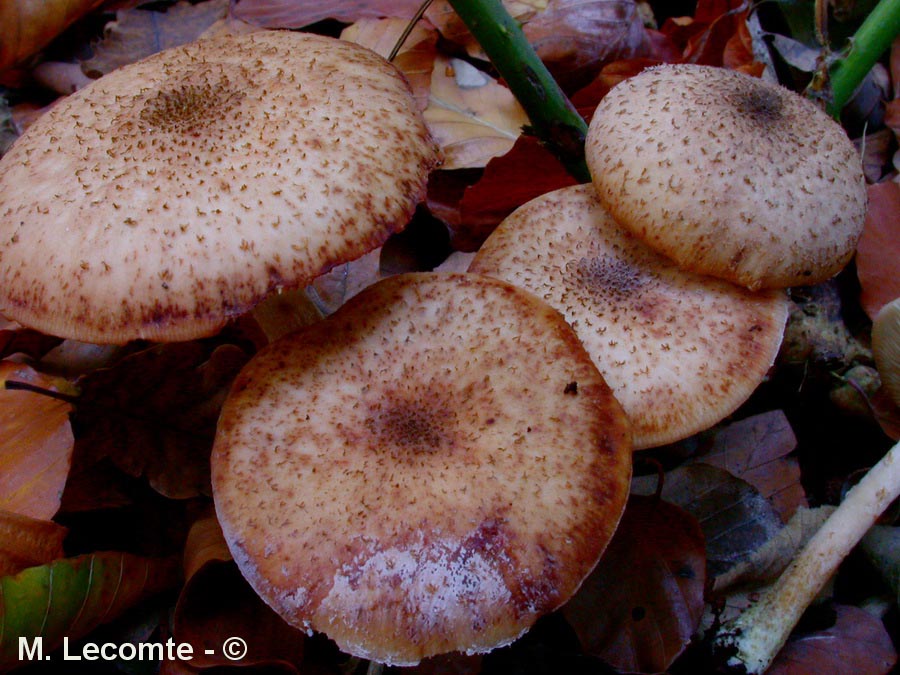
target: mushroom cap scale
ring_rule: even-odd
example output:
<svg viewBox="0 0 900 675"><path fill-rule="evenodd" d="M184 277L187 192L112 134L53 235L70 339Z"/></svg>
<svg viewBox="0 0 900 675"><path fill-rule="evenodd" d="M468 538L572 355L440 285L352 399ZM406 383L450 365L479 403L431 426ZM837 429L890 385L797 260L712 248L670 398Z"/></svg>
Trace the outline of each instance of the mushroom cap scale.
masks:
<svg viewBox="0 0 900 675"><path fill-rule="evenodd" d="M678 63L648 69L616 86L601 100L590 125L586 143L586 157L598 195L617 222L658 251L693 271L723 278L752 289L775 288L818 283L836 274L852 257L864 223L867 199L860 157L840 126L809 100L780 86L732 70Z"/></svg>
<svg viewBox="0 0 900 675"><path fill-rule="evenodd" d="M218 516L233 554L246 578L266 602L295 626L324 632L351 654L393 664L413 664L428 656L451 651L483 652L511 641L571 596L595 564L617 525L630 486L631 444L627 418L568 325L557 312L529 294L502 281L469 274L420 273L393 277L371 286L326 319L263 349L239 375L223 409L212 455L213 488Z"/></svg>
<svg viewBox="0 0 900 675"><path fill-rule="evenodd" d="M501 278L526 289L560 310L574 329L631 420L636 450L678 441L715 424L742 404L762 381L777 356L790 306L784 291L776 290L754 293L724 281L685 271L620 228L602 205L590 185L579 185L551 192L526 203L505 219L484 243L470 265L469 271Z"/></svg>
<svg viewBox="0 0 900 675"><path fill-rule="evenodd" d="M207 39L169 50L116 70L67 98L36 122L0 161L0 312L44 332L91 342L121 343L138 337L171 342L215 333L229 318L244 313L273 290L302 286L334 265L359 257L405 226L424 193L425 178L438 161L436 147L415 107L406 81L386 60L356 44L283 30Z"/></svg>

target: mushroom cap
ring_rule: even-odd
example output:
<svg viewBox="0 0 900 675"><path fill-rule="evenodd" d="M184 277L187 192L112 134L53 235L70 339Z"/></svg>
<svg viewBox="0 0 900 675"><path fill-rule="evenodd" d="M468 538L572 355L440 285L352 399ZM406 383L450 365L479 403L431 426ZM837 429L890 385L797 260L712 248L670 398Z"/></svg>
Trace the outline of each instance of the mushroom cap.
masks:
<svg viewBox="0 0 900 675"><path fill-rule="evenodd" d="M385 59L355 44L308 34L274 31L207 39L162 52L108 74L63 101L37 121L0 161L0 313L49 334L100 343L121 343L138 337L169 342L213 334L230 319L247 311L273 290L301 286L338 263L357 258L406 225L417 203L423 198L427 174L439 158L403 77Z"/></svg>
<svg viewBox="0 0 900 675"><path fill-rule="evenodd" d="M793 91L738 72L707 66L680 64L654 67L617 85L602 99L591 122L586 143L587 162L600 199L622 226L687 269L733 281L750 289L775 288L818 283L836 274L852 257L864 223L867 197L859 155L841 127L817 106Z"/></svg>
<svg viewBox="0 0 900 675"><path fill-rule="evenodd" d="M624 507L630 480L631 444L627 418L562 315L528 293L502 281L470 274L416 273L388 278L364 290L327 319L265 347L240 373L223 408L212 454L212 477L217 514L235 560L258 594L292 625L326 633L346 652L381 662L410 665L428 656L451 651L482 652L513 641L539 617L563 604L592 569L614 531Z"/></svg>
<svg viewBox="0 0 900 675"><path fill-rule="evenodd" d="M526 203L505 219L484 243L468 269L474 272L502 278L531 292L560 310L574 329L631 420L636 450L677 441L707 428L734 411L762 381L778 353L789 308L786 292L777 289L755 293L724 281L685 271L620 228L600 203L591 185L579 185L551 192Z"/></svg>
<svg viewBox="0 0 900 675"><path fill-rule="evenodd" d="M874 319L871 334L873 356L884 388L896 405L900 406L900 298L896 298L882 307Z"/></svg>

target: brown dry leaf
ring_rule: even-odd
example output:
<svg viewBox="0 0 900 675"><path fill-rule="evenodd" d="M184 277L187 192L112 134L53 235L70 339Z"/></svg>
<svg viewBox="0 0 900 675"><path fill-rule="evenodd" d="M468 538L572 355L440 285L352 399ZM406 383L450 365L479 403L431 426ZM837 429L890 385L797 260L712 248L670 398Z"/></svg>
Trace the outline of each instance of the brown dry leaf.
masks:
<svg viewBox="0 0 900 675"><path fill-rule="evenodd" d="M708 568L711 574L719 574L748 557L783 527L781 520L771 503L749 484L721 468L698 463L680 467L666 473L661 494L662 498L685 509L698 519L706 540ZM656 489L657 476L635 478L631 492L638 494L653 494Z"/></svg>
<svg viewBox="0 0 900 675"><path fill-rule="evenodd" d="M802 675L852 672L856 675L881 675L890 671L897 662L897 653L890 636L881 620L869 614L865 610L851 606L836 606L837 620L833 627L789 640L779 653L767 671L767 675Z"/></svg>
<svg viewBox="0 0 900 675"><path fill-rule="evenodd" d="M44 0L37 2L30 0L3 0L0 4L0 72L30 57L46 46L57 36L78 19L101 6L105 0Z"/></svg>
<svg viewBox="0 0 900 675"><path fill-rule="evenodd" d="M226 561L233 559L230 552L218 521L211 506L205 515L194 522L190 529L186 540L184 552L184 573L185 579L189 579L204 565L211 560Z"/></svg>
<svg viewBox="0 0 900 675"><path fill-rule="evenodd" d="M798 507L806 505L805 492L800 482L800 471L797 459L785 457L797 447L797 439L784 412L779 409L750 417L717 429L707 437L710 445L695 461L723 468L754 486L762 495L771 501L786 523Z"/></svg>
<svg viewBox="0 0 900 675"><path fill-rule="evenodd" d="M392 62L405 76L410 84L419 110L424 110L428 104L432 73L437 52L437 31L421 20L415 26ZM358 43L378 53L385 58L389 57L395 45L409 22L404 19L390 18L388 19L363 19L345 28L340 37L345 40Z"/></svg>
<svg viewBox="0 0 900 675"><path fill-rule="evenodd" d="M891 180L867 187L869 205L863 232L857 248L856 259L857 273L862 290L860 301L868 316L873 319L883 305L900 296L900 274L898 274L898 261L900 261L900 185Z"/></svg>
<svg viewBox="0 0 900 675"><path fill-rule="evenodd" d="M682 17L677 20L668 19L662 27L661 32L682 48L682 59L687 62L721 67L724 63L726 47L738 30L739 25L746 21L748 4L743 0L698 0L694 17Z"/></svg>
<svg viewBox="0 0 900 675"><path fill-rule="evenodd" d="M554 156L534 136L522 135L517 140L509 152L488 162L482 178L476 183L466 189L460 202L460 225L454 228L454 244L457 249L468 251L476 250L498 224L517 207L534 198L558 188L573 185L577 182Z"/></svg>
<svg viewBox="0 0 900 675"><path fill-rule="evenodd" d="M822 506L814 509L799 508L784 527L770 539L752 553L750 557L715 578L713 589L716 593L739 585L744 586L750 585L759 586L773 582L791 562L796 555L834 511L836 507Z"/></svg>
<svg viewBox="0 0 900 675"><path fill-rule="evenodd" d="M64 556L63 541L67 533L66 528L51 521L32 518L0 509L0 577L15 574L26 568L49 563Z"/></svg>
<svg viewBox="0 0 900 675"><path fill-rule="evenodd" d="M380 262L381 248L377 248L354 261L338 266L326 274L317 278L307 287L306 292L313 304L322 315L328 315L334 312L345 302L365 288L382 278L380 270Z"/></svg>
<svg viewBox="0 0 900 675"><path fill-rule="evenodd" d="M0 316L0 358L5 358L13 354L21 353L34 358L39 358L54 347L63 341L59 338L45 335L32 329L25 328L14 322Z"/></svg>
<svg viewBox="0 0 900 675"><path fill-rule="evenodd" d="M132 63L160 51L196 40L215 23L226 16L229 4L227 0L206 0L195 5L183 0L163 12L141 9L128 9L117 12L116 20L107 25L104 39L94 47L94 55L82 63L82 68L90 77L98 77L126 64Z"/></svg>
<svg viewBox="0 0 900 675"><path fill-rule="evenodd" d="M65 381L46 376L25 365L3 360L0 364L0 508L41 520L50 520L59 508L61 496L71 467L74 438L69 420L70 404L39 393L3 389L5 381L16 381L70 395L74 392Z"/></svg>
<svg viewBox="0 0 900 675"><path fill-rule="evenodd" d="M705 561L703 536L695 519L682 509L652 497L632 496L613 539L597 566L573 598L563 607L562 612L578 634L585 651L624 671L648 673L663 672L688 644L701 618L704 606Z"/></svg>
<svg viewBox="0 0 900 675"><path fill-rule="evenodd" d="M233 17L265 28L300 28L327 19L334 19L347 23L352 23L364 18L373 18L396 17L406 19L413 18L422 0L333 0L326 2L315 0L235 0L231 12Z"/></svg>
<svg viewBox="0 0 900 675"><path fill-rule="evenodd" d="M435 61L429 105L424 112L426 123L440 146L444 157L443 169L479 168L485 166L490 159L508 153L524 126L528 124L528 117L511 92L491 77L462 60L438 56Z"/></svg>
<svg viewBox="0 0 900 675"><path fill-rule="evenodd" d="M559 82L565 87L584 82L595 74L604 63L643 55L649 48L650 40L634 0L550 0L546 10L538 13L523 28L524 34Z"/></svg>
<svg viewBox="0 0 900 675"><path fill-rule="evenodd" d="M146 476L152 487L173 500L210 493L208 458L219 410L233 378L249 357L244 351L233 345L216 346L198 342L159 345L125 358L113 367L95 372L79 381L83 391L75 416L83 428L78 446L85 456L81 458L86 467L107 456L122 470L133 476Z"/></svg>
<svg viewBox="0 0 900 675"><path fill-rule="evenodd" d="M194 657L190 665L197 668L234 665L221 651L226 638L239 635L248 645L247 654L239 661L242 667L261 665L282 665L297 673L303 657L306 635L288 624L263 602L244 579L233 561L209 560L186 583L176 605L173 628L177 643L190 643L194 648Z"/></svg>
<svg viewBox="0 0 900 675"><path fill-rule="evenodd" d="M425 16L439 31L444 39L465 47L469 55L484 60L488 60L478 43L453 8L448 0L434 0L426 12ZM502 4L512 18L521 24L526 23L540 12L546 10L549 0L502 0Z"/></svg>
<svg viewBox="0 0 900 675"><path fill-rule="evenodd" d="M289 289L272 293L251 310L251 315L265 336L265 344L272 342L289 333L309 325L322 318L322 314L305 289Z"/></svg>

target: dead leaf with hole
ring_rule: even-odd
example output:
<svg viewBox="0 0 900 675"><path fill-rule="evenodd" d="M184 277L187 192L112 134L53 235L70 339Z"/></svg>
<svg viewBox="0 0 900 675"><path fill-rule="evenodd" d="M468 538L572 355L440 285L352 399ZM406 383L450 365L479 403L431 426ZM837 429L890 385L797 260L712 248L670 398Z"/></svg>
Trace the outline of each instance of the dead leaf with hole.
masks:
<svg viewBox="0 0 900 675"><path fill-rule="evenodd" d="M828 629L796 637L788 641L779 653L767 671L767 675L807 675L811 673L845 673L851 670L856 675L881 675L890 671L897 662L897 653L890 636L881 620L856 607L838 605L836 609L837 617L835 625Z"/></svg>
<svg viewBox="0 0 900 675"><path fill-rule="evenodd" d="M208 459L220 407L234 377L248 359L248 355L235 345L209 345L200 341L155 346L123 359L113 367L97 371L79 381L82 390L75 416L83 430L79 437L78 448L86 453L83 462L87 466L107 456L123 471L133 476L146 476L153 488L167 497L179 499L210 493Z"/></svg>
<svg viewBox="0 0 900 675"><path fill-rule="evenodd" d="M797 439L784 412L779 409L750 417L717 429L704 437L704 441L709 443L708 447L697 457L696 461L722 468L752 485L775 506L783 521L787 521L798 507L806 505L805 493L800 481L800 468L796 459L787 457L797 446Z"/></svg>
<svg viewBox="0 0 900 675"><path fill-rule="evenodd" d="M426 123L441 149L444 157L443 169L477 168L484 167L491 158L505 154L510 150L528 121L528 117L509 89L463 60L437 56L433 72L429 104L424 113Z"/></svg>
<svg viewBox="0 0 900 675"><path fill-rule="evenodd" d="M44 375L25 365L3 360L0 364L0 508L41 520L50 520L59 508L62 493L70 470L74 445L74 437L69 420L70 404L39 393L5 389L5 382L14 381L70 395L75 392L65 381Z"/></svg>
<svg viewBox="0 0 900 675"><path fill-rule="evenodd" d="M0 5L0 72L30 57L46 46L74 22L101 6L105 0L44 0L37 2L30 0L3 0Z"/></svg>
<svg viewBox="0 0 900 675"><path fill-rule="evenodd" d="M873 319L881 307L900 295L900 275L897 270L900 257L900 185L893 181L887 181L882 183L868 186L868 210L862 235L858 244L856 256L857 273L862 290L860 301L867 314Z"/></svg>
<svg viewBox="0 0 900 675"><path fill-rule="evenodd" d="M697 521L684 510L653 497L631 496L615 535L597 566L573 598L563 607L562 612L577 633L585 651L624 671L647 673L663 672L686 647L700 620L704 605L705 562L704 539Z"/></svg>
<svg viewBox="0 0 900 675"><path fill-rule="evenodd" d="M117 12L115 20L107 25L104 37L94 48L94 55L82 63L82 68L86 74L96 78L126 64L132 63L165 49L178 46L195 40L214 24L225 17L229 6L228 0L208 0L194 4L182 0L162 12L145 9L128 9Z"/></svg>
<svg viewBox="0 0 900 675"><path fill-rule="evenodd" d="M49 520L39 520L0 509L0 577L16 574L25 568L46 564L64 556L63 541L67 533L67 528Z"/></svg>

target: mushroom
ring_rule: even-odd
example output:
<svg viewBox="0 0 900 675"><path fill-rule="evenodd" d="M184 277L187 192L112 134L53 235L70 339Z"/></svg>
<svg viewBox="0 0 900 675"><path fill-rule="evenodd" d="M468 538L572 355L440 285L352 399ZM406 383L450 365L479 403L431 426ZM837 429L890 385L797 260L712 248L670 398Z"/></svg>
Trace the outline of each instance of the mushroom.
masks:
<svg viewBox="0 0 900 675"><path fill-rule="evenodd" d="M744 402L764 378L778 352L788 314L787 294L779 290L754 293L727 282L685 271L620 228L599 201L590 184L559 189L526 203L506 218L488 238L471 263L469 271L502 278L533 293L561 311L572 326L631 419L636 450L676 441L714 425Z"/></svg>
<svg viewBox="0 0 900 675"><path fill-rule="evenodd" d="M211 334L277 289L299 287L339 263L354 259L383 243L391 233L405 227L417 202L423 198L427 173L438 161L435 147L402 76L385 60L359 45L319 36L281 30L211 38L168 50L112 72L64 100L29 128L0 163L0 313L46 333L97 343L120 343L137 338L174 342Z"/></svg>
<svg viewBox="0 0 900 675"><path fill-rule="evenodd" d="M215 509L235 560L256 592L292 625L325 633L350 654L390 664L411 665L423 658L450 651L483 652L515 640L540 616L564 604L591 571L612 535L625 504L630 479L631 447L627 417L563 317L539 299L505 282L473 274L413 273L387 278L362 291L326 319L276 341L258 353L238 376L223 408L211 457Z"/></svg>
<svg viewBox="0 0 900 675"><path fill-rule="evenodd" d="M652 247L691 271L721 277L753 290L819 283L837 273L851 258L861 233L866 211L866 190L859 155L839 124L811 102L794 92L739 72L707 66L681 64L652 67L614 87L600 103L591 122L586 143L586 158L599 197L618 223Z"/></svg>

